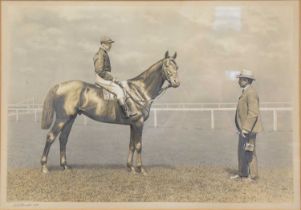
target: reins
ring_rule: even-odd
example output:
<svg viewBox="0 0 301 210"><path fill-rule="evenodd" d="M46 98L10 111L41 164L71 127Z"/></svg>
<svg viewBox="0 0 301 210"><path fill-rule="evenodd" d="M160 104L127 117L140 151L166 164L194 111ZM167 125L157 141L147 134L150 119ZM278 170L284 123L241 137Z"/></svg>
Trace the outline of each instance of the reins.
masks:
<svg viewBox="0 0 301 210"><path fill-rule="evenodd" d="M145 107L146 103L148 106L148 104L152 104L157 97L157 99L159 98L165 93L167 89L171 87L170 83L169 85L163 88L161 88L156 98L153 98L149 100L138 100L134 97L133 96L132 94L123 87L121 86L123 90L125 93L125 95L127 95L137 104L144 109L146 109Z"/></svg>
<svg viewBox="0 0 301 210"><path fill-rule="evenodd" d="M123 90L125 94L126 98L126 100L129 98L131 98L134 102L135 103L142 108L143 112L146 111L148 115L149 114L149 110L146 108L149 106L156 100L154 99L158 99L165 93L168 88L172 87L171 83L169 81L167 72L163 69L163 73L164 81L168 81L168 85L164 87L162 87L160 89L157 96L155 96L155 98L148 99L144 99L138 92L137 95L139 99L140 97L140 100L133 96L133 94L124 87L123 86L122 84L118 84ZM163 82L162 86L163 86L164 82Z"/></svg>
<svg viewBox="0 0 301 210"><path fill-rule="evenodd" d="M165 87L160 89L160 90L156 98L153 98L149 100L138 100L134 97L131 95L133 94L128 91L121 85L122 88L125 93L126 96L130 96L128 97L130 98L145 111L149 114L149 112L145 105L149 105L153 103L156 100L154 99L159 99L164 93L165 95L166 90L172 86L170 84Z"/></svg>
<svg viewBox="0 0 301 210"><path fill-rule="evenodd" d="M148 100L147 99L145 100L137 100L136 98L132 96L132 92L131 94L125 87L124 88L122 84L116 83L117 84L122 88L125 94L126 95L127 95L137 104L141 106L144 106L145 104L149 104L153 103L156 98L160 98L159 96L163 93L165 93L167 89L171 87L170 81L169 84L165 87L160 89L158 95L154 98L152 98ZM163 74L164 80L168 81L168 77L166 72L165 72L163 68Z"/></svg>

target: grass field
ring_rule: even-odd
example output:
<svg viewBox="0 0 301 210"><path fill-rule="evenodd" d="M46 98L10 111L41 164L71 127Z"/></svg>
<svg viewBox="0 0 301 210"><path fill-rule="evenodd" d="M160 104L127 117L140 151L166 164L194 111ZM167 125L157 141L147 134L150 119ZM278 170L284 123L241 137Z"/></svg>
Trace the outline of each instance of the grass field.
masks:
<svg viewBox="0 0 301 210"><path fill-rule="evenodd" d="M128 173L125 167L127 157L129 140L129 128L125 126L105 124L89 121L87 126L82 124L83 119L79 118L72 130L67 147L67 155L68 163L74 168L70 171L64 172L59 167L59 144L57 140L50 149L48 164L51 172L45 175L40 172L40 159L45 142L45 138L47 131L39 129L39 122L33 122L32 116L25 116L17 122L10 120L8 126L8 178L7 197L9 201L54 201L113 202L142 202L146 201L157 202L291 202L293 198L293 154L292 150L293 146L292 132L288 127L289 123L279 122L279 132L271 132L270 121L266 121L266 131L257 137L257 150L260 178L254 183L249 183L230 180L229 177L237 171L237 136L232 121L232 115L223 116L225 124L218 121L216 130L209 129L208 116L201 117L184 114L179 116L160 115L158 129L152 126L152 119L146 124L143 135L143 162L148 172L148 176L136 175ZM189 117L193 121L186 121Z"/></svg>
<svg viewBox="0 0 301 210"><path fill-rule="evenodd" d="M292 175L289 169L262 169L260 178L254 183L230 180L229 176L233 174L233 169L218 167L203 166L197 167L178 167L152 166L148 167L148 176L134 175L128 172L125 168L125 166L78 166L70 171L62 171L58 168L52 168L52 172L46 175L41 173L39 169L17 169L8 172L8 201L26 201L61 202L65 201L74 202L233 202L237 203L244 202L250 203L257 202L292 202L293 196L293 190Z"/></svg>

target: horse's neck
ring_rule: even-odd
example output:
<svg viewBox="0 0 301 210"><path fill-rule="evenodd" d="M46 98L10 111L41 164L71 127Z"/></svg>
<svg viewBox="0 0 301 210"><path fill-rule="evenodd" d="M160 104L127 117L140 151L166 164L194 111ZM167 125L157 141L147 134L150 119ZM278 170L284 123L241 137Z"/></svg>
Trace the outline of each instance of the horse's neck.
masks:
<svg viewBox="0 0 301 210"><path fill-rule="evenodd" d="M155 99L159 94L161 89L164 82L164 79L162 73L162 60L160 60L145 71L136 77L128 81L133 84L138 88L140 93L142 94L144 98L153 99Z"/></svg>

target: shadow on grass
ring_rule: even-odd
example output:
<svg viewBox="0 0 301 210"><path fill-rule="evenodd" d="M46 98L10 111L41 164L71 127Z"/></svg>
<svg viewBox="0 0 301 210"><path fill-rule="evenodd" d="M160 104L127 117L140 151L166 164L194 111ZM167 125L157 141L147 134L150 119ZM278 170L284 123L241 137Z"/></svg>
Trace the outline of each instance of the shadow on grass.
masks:
<svg viewBox="0 0 301 210"><path fill-rule="evenodd" d="M238 173L236 169L230 168L224 168L224 171L228 173L230 176L233 175L237 174Z"/></svg>
<svg viewBox="0 0 301 210"><path fill-rule="evenodd" d="M75 170L79 170L90 169L88 170L95 169L116 169L127 170L127 169L126 165L116 164L110 164L106 165L102 164L92 164L88 165L78 164L72 164L74 165L70 165L71 169ZM143 167L147 170L157 168L172 169L176 169L176 167L169 165L160 164L157 164L153 165L148 165ZM63 171L63 168L59 166L49 166L48 169L52 171Z"/></svg>

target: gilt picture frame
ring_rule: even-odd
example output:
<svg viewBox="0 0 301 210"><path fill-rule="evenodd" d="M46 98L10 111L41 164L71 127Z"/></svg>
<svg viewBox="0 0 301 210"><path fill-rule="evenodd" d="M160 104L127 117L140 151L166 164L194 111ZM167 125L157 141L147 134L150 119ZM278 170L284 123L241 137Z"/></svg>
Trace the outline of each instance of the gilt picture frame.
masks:
<svg viewBox="0 0 301 210"><path fill-rule="evenodd" d="M234 209L300 209L300 84L300 45L300 1L285 1L1 1L1 209ZM246 72L254 74L252 86L257 91L263 131L257 134L255 147L258 161L258 177L252 181L241 176L238 180L230 178L239 174L238 142L242 132L235 123L239 100L243 93L237 77ZM123 116L123 109L115 93L106 87L98 87L95 55L103 49L104 37L113 41L110 49L106 49L113 81L120 82L126 101L134 101L127 104L129 110L141 112L142 122ZM75 111L65 119L76 116L70 134L66 133L65 153L63 147L64 135L59 136L67 123L60 121L56 124L61 130L55 134L56 119L62 119L69 110ZM54 118L46 129L41 129L47 99L53 93L58 101L49 103L55 111ZM153 84L159 77L160 88L146 88L141 91L142 87ZM135 83L142 78L149 83ZM68 167L61 162L68 157Z"/></svg>

